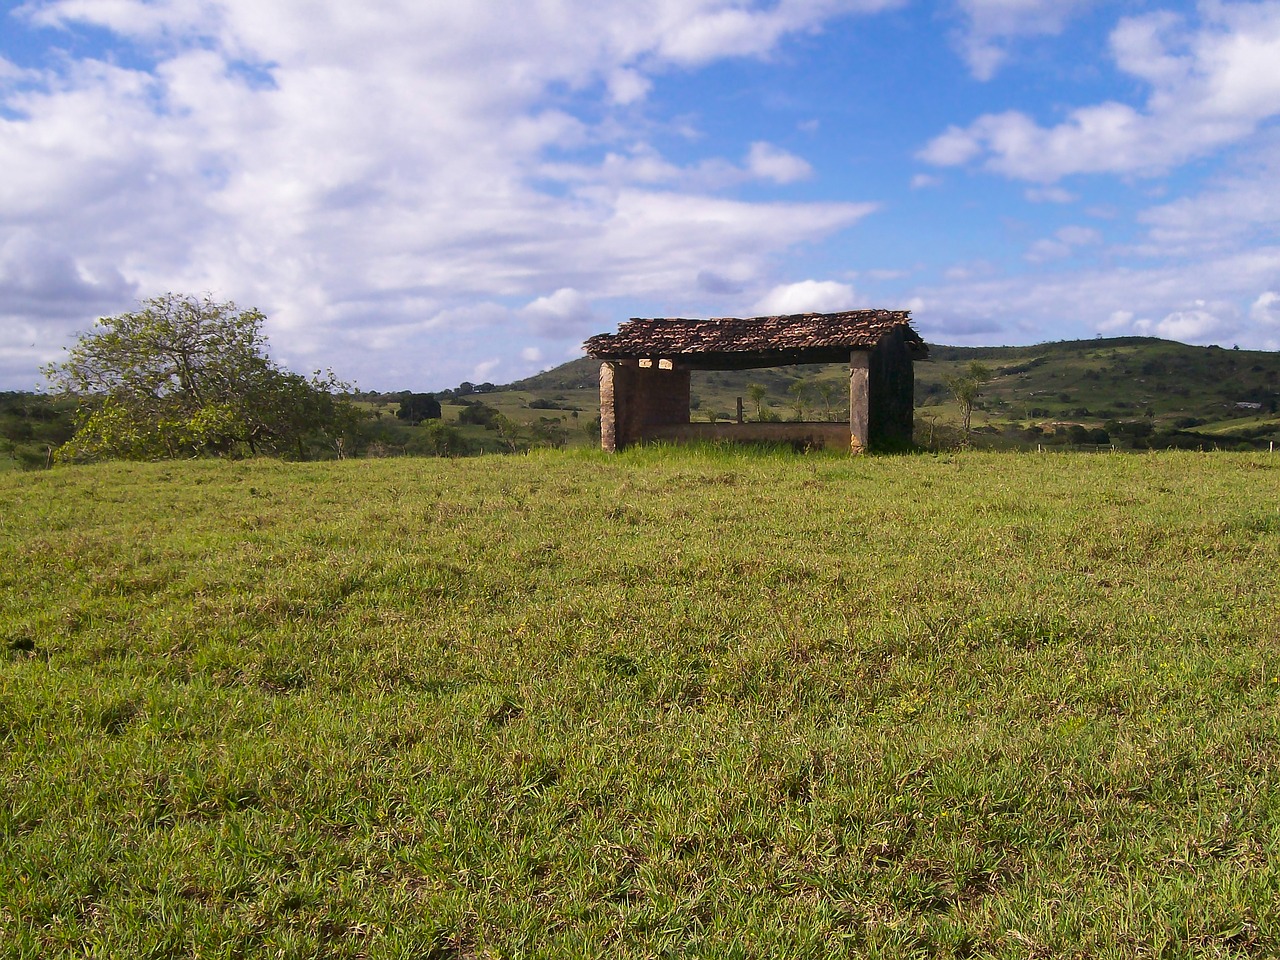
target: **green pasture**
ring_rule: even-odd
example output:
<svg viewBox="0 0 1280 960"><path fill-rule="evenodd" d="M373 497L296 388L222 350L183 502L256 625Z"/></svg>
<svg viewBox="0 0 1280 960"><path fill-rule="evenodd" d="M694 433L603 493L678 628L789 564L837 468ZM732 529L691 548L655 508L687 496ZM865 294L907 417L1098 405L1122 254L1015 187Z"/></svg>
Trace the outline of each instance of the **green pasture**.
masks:
<svg viewBox="0 0 1280 960"><path fill-rule="evenodd" d="M612 457L585 450L468 458L119 464L0 474L0 957L1268 957L1280 949L1280 455L1170 453L1113 456L994 454L860 458L648 447Z"/></svg>

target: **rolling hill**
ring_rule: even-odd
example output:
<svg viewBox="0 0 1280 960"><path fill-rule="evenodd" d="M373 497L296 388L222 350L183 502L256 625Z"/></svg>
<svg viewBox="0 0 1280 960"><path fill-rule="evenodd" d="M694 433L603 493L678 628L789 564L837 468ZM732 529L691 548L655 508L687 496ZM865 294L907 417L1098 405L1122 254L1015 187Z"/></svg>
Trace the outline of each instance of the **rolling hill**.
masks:
<svg viewBox="0 0 1280 960"><path fill-rule="evenodd" d="M959 412L946 383L976 361L992 373L973 416L979 444L990 446L1023 445L1080 438L1078 427L1094 435L1106 431L1110 442L1187 446L1265 445L1280 438L1280 353L1194 346L1154 338L1129 337L1058 342L1016 347L959 347L931 344L929 360L916 364L916 407L922 432L947 437L959 422ZM780 418L793 419L802 407L807 419L824 419L828 412L822 399L823 387L835 400L829 416L843 417L845 366L839 364L783 367L748 371L695 372L693 384L693 418L732 419L738 397L747 397L750 383L765 387L767 406ZM590 411L596 403L597 363L585 357L498 389L485 402L502 403L512 396L573 405Z"/></svg>

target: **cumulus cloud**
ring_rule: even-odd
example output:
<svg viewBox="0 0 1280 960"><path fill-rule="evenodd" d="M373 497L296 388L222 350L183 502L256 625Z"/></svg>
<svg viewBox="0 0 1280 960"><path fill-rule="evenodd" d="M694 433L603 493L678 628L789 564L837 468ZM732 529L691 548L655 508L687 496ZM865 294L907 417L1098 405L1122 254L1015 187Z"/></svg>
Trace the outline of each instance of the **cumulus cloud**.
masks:
<svg viewBox="0 0 1280 960"><path fill-rule="evenodd" d="M1076 173L1158 173L1250 135L1264 121L1280 112L1280 9L1280 1L1254 3L1213 3L1200 6L1201 22L1194 29L1183 17L1163 12L1122 19L1111 35L1111 52L1118 68L1149 86L1150 94L1141 109L1114 100L1073 109L1062 123L1046 127L1020 111L986 114L966 126L952 126L935 138L918 155L927 162L945 167L981 161L983 167L1010 177L1047 184Z"/></svg>
<svg viewBox="0 0 1280 960"><path fill-rule="evenodd" d="M105 265L96 270L90 265L79 262L64 248L39 236L29 229L21 229L11 233L0 245L0 299L9 309L31 317L59 317L70 311L93 311L111 306L133 295L135 289L112 267Z"/></svg>
<svg viewBox="0 0 1280 960"><path fill-rule="evenodd" d="M755 304L755 310L762 315L784 315L814 312L836 312L855 308L855 291L851 286L834 281L816 281L811 279L795 283L776 286Z"/></svg>
<svg viewBox="0 0 1280 960"><path fill-rule="evenodd" d="M1069 257L1080 247L1101 243L1101 235L1096 229L1074 225L1069 225L1058 229L1052 237L1040 239L1033 243L1024 256L1030 262L1040 263Z"/></svg>
<svg viewBox="0 0 1280 960"><path fill-rule="evenodd" d="M542 165L539 172L546 178L579 185L604 185L618 187L628 184L662 185L695 191L718 191L752 181L767 181L778 184L786 184L806 179L812 175L812 168L805 159L767 142L752 143L742 163L735 164L721 157L704 159L694 164L682 166L667 160L650 143L640 141L621 151L609 151L600 163L551 162Z"/></svg>
<svg viewBox="0 0 1280 960"><path fill-rule="evenodd" d="M472 374L474 380L482 383L487 382L489 378L495 371L501 367L503 362L501 358L489 358L477 364L473 367Z"/></svg>
<svg viewBox="0 0 1280 960"><path fill-rule="evenodd" d="M534 331L542 336L563 338L577 336L586 332L599 323L588 299L580 292L571 288L561 288L550 295L538 298L525 306L520 313L529 320Z"/></svg>
<svg viewBox="0 0 1280 960"><path fill-rule="evenodd" d="M1249 315L1251 320L1257 323L1269 326L1280 326L1280 293L1270 290L1261 293L1251 306Z"/></svg>
<svg viewBox="0 0 1280 960"><path fill-rule="evenodd" d="M1183 342L1202 342L1233 333L1239 328L1232 318L1225 317L1214 311L1205 309L1202 302L1194 308L1174 311L1157 320L1144 319L1135 321L1132 326L1135 332Z"/></svg>
<svg viewBox="0 0 1280 960"><path fill-rule="evenodd" d="M1028 187L1024 192L1025 197L1030 201L1036 203L1046 203L1065 204L1075 202L1079 197L1065 189L1058 186L1050 186L1046 187Z"/></svg>
<svg viewBox="0 0 1280 960"><path fill-rule="evenodd" d="M687 5L699 7L698 15L677 19L672 29L665 31L658 46L658 53L664 57L684 64L699 64L729 56L756 56L768 53L784 35L792 32L817 30L830 17L843 13L869 13L901 5L899 0L783 0L774 6L753 9L751 5L714 2ZM663 4L670 20L676 20L669 14L680 7L676 4Z"/></svg>
<svg viewBox="0 0 1280 960"><path fill-rule="evenodd" d="M729 280L764 275L787 249L852 225L875 208L865 203L756 203L712 194L745 181L788 184L811 174L807 161L771 143L706 145L692 163L675 164L627 132L618 115L648 97L654 77L724 57L766 57L788 36L819 29L832 18L892 6L896 0L790 0L745 5L718 0L603 0L562 4L443 4L395 0L370 6L331 0L201 0L52 0L21 8L30 22L74 31L84 28L120 37L138 56L53 61L0 91L0 246L37 224L46 268L57 273L26 306L11 298L0 303L0 327L32 326L49 350L94 312L126 309L136 296L170 289L206 291L268 312L274 346L301 368L327 364L339 348L343 376L379 382L390 365L374 344L398 343L396 364L419 382L467 373L466 305L498 304L512 340L501 369L517 369L523 333L578 337L587 314L558 313L567 290L592 303L627 297L681 298L701 292L710 274ZM9 284L34 283L39 270L10 252ZM453 349L437 349L446 329Z"/></svg>
<svg viewBox="0 0 1280 960"><path fill-rule="evenodd" d="M974 76L980 80L990 80L1008 56L1011 42L1024 37L1059 33L1071 18L1093 4L1094 0L959 0L958 5L965 21L964 28L957 37L959 49Z"/></svg>
<svg viewBox="0 0 1280 960"><path fill-rule="evenodd" d="M1265 298L1280 273L1280 245L1234 251L1197 262L1194 270L1178 260L1140 268L1096 268L1060 271L1053 274L956 278L914 291L922 304L914 314L932 338L943 343L966 339L976 329L990 342L992 331L1008 341L1036 341L1050 337L1137 334L1158 336L1195 343L1230 342L1266 349L1277 348L1277 331L1261 312L1275 309L1275 301ZM1257 315L1249 305L1263 301ZM1068 313L1072 319L1065 327L1063 321Z"/></svg>
<svg viewBox="0 0 1280 960"><path fill-rule="evenodd" d="M1201 192L1147 209L1139 215L1139 221L1147 226L1147 240L1140 250L1151 255L1188 254L1267 242L1275 237L1280 219L1280 191L1275 190L1280 178L1280 161L1276 153L1280 140L1272 136L1236 170L1216 178Z"/></svg>
<svg viewBox="0 0 1280 960"><path fill-rule="evenodd" d="M756 142L751 145L746 164L747 170L757 177L784 184L808 178L813 173L810 165L801 158L769 143Z"/></svg>

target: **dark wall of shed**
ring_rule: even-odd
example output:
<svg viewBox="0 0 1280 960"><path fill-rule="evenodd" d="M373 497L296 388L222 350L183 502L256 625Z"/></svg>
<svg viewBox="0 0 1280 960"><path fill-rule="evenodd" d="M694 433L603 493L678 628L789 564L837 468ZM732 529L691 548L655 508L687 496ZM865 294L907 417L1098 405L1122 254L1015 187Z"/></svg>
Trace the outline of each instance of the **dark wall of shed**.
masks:
<svg viewBox="0 0 1280 960"><path fill-rule="evenodd" d="M653 428L689 423L690 408L690 371L639 366L636 361L610 361L601 365L601 418L602 448L608 451L619 450L646 437Z"/></svg>
<svg viewBox="0 0 1280 960"><path fill-rule="evenodd" d="M914 416L914 374L912 354L908 348L904 330L899 328L886 335L872 351L870 357L870 371L869 438L872 449L900 449L911 445Z"/></svg>

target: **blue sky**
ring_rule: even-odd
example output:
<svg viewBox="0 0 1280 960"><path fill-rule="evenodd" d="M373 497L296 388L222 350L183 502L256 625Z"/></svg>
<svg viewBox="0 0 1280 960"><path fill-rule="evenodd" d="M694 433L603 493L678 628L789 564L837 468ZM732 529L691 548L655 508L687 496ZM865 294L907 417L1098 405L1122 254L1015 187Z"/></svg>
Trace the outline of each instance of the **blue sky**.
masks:
<svg viewBox="0 0 1280 960"><path fill-rule="evenodd" d="M632 316L744 316L873 306L909 310L931 342L993 344L1129 334L1280 350L1280 1L1178 3L1155 0L520 0L381 0L32 0L0 5L0 390L38 387L39 370L95 320L165 291L207 293L267 312L272 356L296 371L327 368L367 389L439 389L464 380L506 382L577 356L582 339Z"/></svg>

